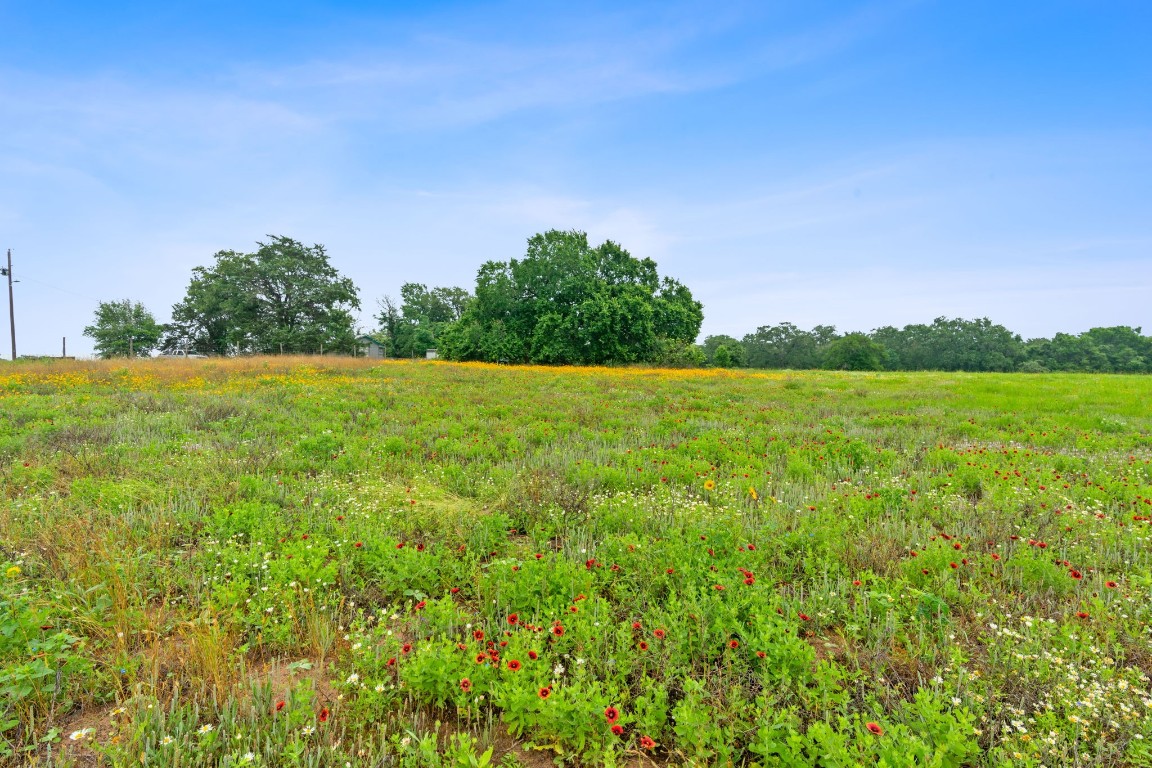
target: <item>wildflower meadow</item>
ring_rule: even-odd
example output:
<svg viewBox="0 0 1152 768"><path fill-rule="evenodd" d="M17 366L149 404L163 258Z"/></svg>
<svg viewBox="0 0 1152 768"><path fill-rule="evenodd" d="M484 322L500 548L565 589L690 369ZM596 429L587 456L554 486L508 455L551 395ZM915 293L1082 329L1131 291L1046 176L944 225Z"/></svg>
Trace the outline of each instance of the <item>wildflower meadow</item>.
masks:
<svg viewBox="0 0 1152 768"><path fill-rule="evenodd" d="M0 368L0 764L56 766L846 766L1150 766L1152 750L1152 378L1125 375L777 372L531 367L304 357L23 363Z"/></svg>

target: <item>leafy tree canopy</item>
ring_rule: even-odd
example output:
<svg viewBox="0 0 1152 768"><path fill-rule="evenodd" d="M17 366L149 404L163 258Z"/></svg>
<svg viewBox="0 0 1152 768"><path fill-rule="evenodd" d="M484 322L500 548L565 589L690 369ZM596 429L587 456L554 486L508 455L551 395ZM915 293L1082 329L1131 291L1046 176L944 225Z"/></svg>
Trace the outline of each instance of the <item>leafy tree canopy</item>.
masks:
<svg viewBox="0 0 1152 768"><path fill-rule="evenodd" d="M400 288L401 302L399 306L389 295L380 300L378 313L376 317L380 325L379 335L385 343L388 356L403 357L423 356L427 349L438 347L440 333L450 324L460 320L472 297L465 289L454 287L435 287L430 289L424 284L406 283Z"/></svg>
<svg viewBox="0 0 1152 768"><path fill-rule="evenodd" d="M837 337L835 326L819 325L807 332L790 323L786 322L775 326L760 326L754 333L745 335L743 343L747 365L758 368L811 369L821 367L824 348Z"/></svg>
<svg viewBox="0 0 1152 768"><path fill-rule="evenodd" d="M455 359L556 364L592 364L650 362L683 355L678 347L694 342L703 319L702 306L680 282L658 275L655 261L635 258L612 240L592 248L583 232L553 230L530 237L524 259L485 263L479 270L474 300L465 309L459 321L444 329L440 346L445 355Z"/></svg>
<svg viewBox="0 0 1152 768"><path fill-rule="evenodd" d="M268 243L259 243L256 253L242 253L230 250L217 252L213 266L195 268L185 298L173 308L172 321L162 342L165 350L217 355L236 353L314 353L327 350L353 353L356 345L353 310L360 308L358 292L351 280L342 276L331 265L323 245L306 246L288 237L272 236Z"/></svg>
<svg viewBox="0 0 1152 768"><path fill-rule="evenodd" d="M707 362L711 365L722 368L741 367L745 366L745 346L738 340L728 335L713 335L705 338L702 346Z"/></svg>
<svg viewBox="0 0 1152 768"><path fill-rule="evenodd" d="M99 302L93 325L83 328L83 335L93 339L96 352L103 358L131 356L148 356L158 345L163 329L143 304L125 299L120 301Z"/></svg>
<svg viewBox="0 0 1152 768"><path fill-rule="evenodd" d="M883 370L884 366L885 348L880 344L862 333L850 333L831 342L824 353L824 368L836 370L869 371Z"/></svg>

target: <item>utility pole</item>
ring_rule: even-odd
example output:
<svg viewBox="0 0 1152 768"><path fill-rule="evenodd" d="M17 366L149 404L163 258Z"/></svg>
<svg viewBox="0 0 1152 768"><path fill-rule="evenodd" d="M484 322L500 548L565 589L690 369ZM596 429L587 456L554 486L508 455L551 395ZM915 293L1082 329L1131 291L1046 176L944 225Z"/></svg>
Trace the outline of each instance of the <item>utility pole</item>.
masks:
<svg viewBox="0 0 1152 768"><path fill-rule="evenodd" d="M11 249L7 249L7 268L0 268L0 276L6 276L8 281L8 288L9 308L11 335L11 352L12 360L16 361L16 338L13 296L12 253L11 255Z"/></svg>

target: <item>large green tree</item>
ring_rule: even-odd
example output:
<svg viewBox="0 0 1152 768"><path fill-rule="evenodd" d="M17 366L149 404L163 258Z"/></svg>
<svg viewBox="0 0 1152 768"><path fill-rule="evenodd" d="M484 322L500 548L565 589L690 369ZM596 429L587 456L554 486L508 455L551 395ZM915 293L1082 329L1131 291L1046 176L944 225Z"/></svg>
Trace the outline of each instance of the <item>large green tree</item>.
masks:
<svg viewBox="0 0 1152 768"><path fill-rule="evenodd" d="M868 371L883 370L885 357L885 347L862 333L849 333L829 343L824 352L823 367L835 370Z"/></svg>
<svg viewBox="0 0 1152 768"><path fill-rule="evenodd" d="M340 275L330 263L323 245L306 246L288 237L271 236L268 243L259 243L256 252L219 251L212 266L196 267L185 298L173 308L172 321L162 343L165 350L217 355L240 353L315 353L321 351L354 352L356 347L354 310L360 307L358 292L351 280Z"/></svg>
<svg viewBox="0 0 1152 768"><path fill-rule="evenodd" d="M702 348L708 364L719 368L742 367L746 364L744 344L731 336L721 334L706 337L703 343Z"/></svg>
<svg viewBox="0 0 1152 768"><path fill-rule="evenodd" d="M134 356L149 356L159 343L164 327L157 323L153 315L143 304L127 299L98 303L93 325L83 328L83 335L93 339L96 352L103 358Z"/></svg>
<svg viewBox="0 0 1152 768"><path fill-rule="evenodd" d="M659 275L654 260L633 258L625 249L611 240L592 248L583 232L553 230L530 237L525 257L504 262L486 262L479 270L474 300L466 308L459 321L445 328L439 345L444 354L455 359L558 364L602 364L656 362L696 340L703 317L701 305L681 283Z"/></svg>

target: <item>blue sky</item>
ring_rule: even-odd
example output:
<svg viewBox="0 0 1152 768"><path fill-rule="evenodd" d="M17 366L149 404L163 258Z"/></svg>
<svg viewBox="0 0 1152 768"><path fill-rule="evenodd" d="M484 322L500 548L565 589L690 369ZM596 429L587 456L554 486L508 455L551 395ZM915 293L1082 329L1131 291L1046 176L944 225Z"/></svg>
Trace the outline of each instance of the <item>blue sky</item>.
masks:
<svg viewBox="0 0 1152 768"><path fill-rule="evenodd" d="M99 300L137 298L165 321L191 273L220 249L249 249L267 233L326 244L335 265L361 287L363 326L372 326L376 300L408 281L471 287L482 261L520 256L529 235L549 228L584 229L594 240L613 239L687 284L705 305L704 334L742 335L765 323L832 324L845 331L929 321L938 316L989 317L1029 337L1117 324L1152 327L1152 4L1145 2L942 2L360 3L0 2L0 248L14 248L20 353L58 353L62 335L78 355L92 349L81 334Z"/></svg>

